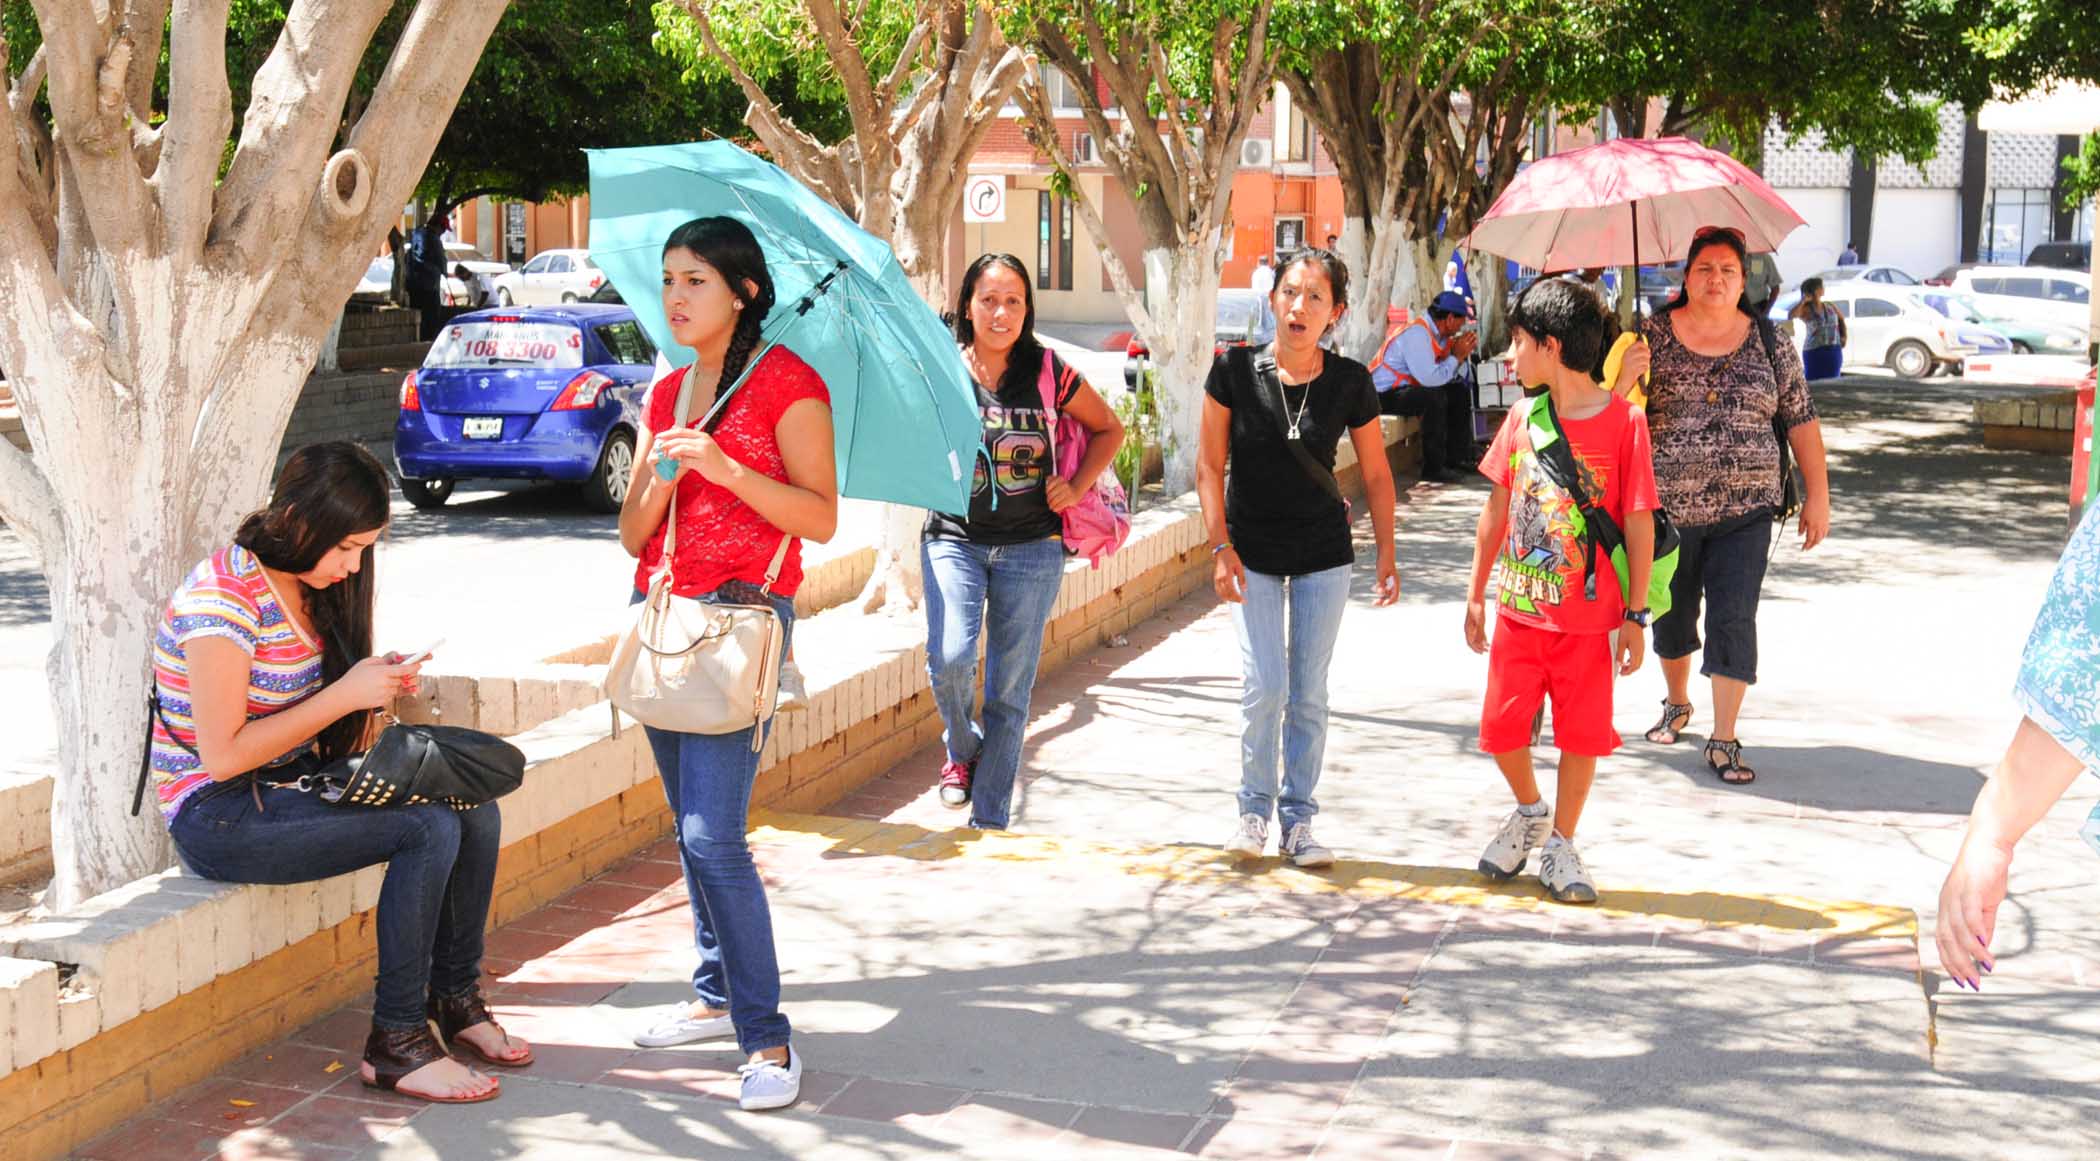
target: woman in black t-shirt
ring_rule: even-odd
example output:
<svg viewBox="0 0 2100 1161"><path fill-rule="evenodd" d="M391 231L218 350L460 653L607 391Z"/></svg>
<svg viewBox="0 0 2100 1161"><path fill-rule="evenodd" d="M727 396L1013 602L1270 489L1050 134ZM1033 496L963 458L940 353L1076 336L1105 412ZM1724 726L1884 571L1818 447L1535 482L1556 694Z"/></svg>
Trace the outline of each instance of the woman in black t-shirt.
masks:
<svg viewBox="0 0 2100 1161"><path fill-rule="evenodd" d="M967 518L930 512L922 537L931 684L943 723L947 757L941 775L941 800L953 809L972 804L972 827L1005 829L1045 627L1061 586L1064 561L1061 512L1077 501L1111 463L1124 435L1121 422L1085 380L1037 342L1032 292L1025 264L1010 254L987 254L974 261L963 277L954 326L977 395L985 431ZM1051 434L1059 413L1068 413L1093 435L1081 463L1071 480L1052 473ZM973 714L980 638L986 654L982 724Z"/></svg>
<svg viewBox="0 0 2100 1161"><path fill-rule="evenodd" d="M1357 455L1377 543L1377 606L1392 605L1400 592L1394 545L1395 496L1370 375L1361 364L1319 346L1347 307L1347 269L1327 250L1303 250L1284 261L1270 299L1280 327L1273 347L1235 348L1218 357L1208 380L1200 430L1198 491L1214 557L1214 584L1220 598L1232 604L1243 657L1241 819L1226 851L1251 858L1264 853L1271 815L1281 819L1280 854L1302 868L1331 866L1333 854L1314 840L1311 829L1327 724L1327 674L1346 604L1354 555L1347 507L1332 473L1338 444L1345 430Z"/></svg>

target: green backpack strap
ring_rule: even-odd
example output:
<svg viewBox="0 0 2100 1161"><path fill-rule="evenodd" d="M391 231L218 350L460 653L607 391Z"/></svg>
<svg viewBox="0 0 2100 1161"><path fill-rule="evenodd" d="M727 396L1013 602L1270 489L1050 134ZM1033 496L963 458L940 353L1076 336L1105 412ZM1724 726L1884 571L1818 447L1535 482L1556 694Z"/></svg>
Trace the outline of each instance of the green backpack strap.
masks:
<svg viewBox="0 0 2100 1161"><path fill-rule="evenodd" d="M1581 484L1581 476L1568 442L1558 428L1549 393L1543 392L1527 401L1526 426L1532 451L1551 481L1577 501L1576 528L1586 558L1584 590L1585 600L1596 600L1596 562L1601 540L1609 528L1612 542L1623 542L1616 525L1593 502ZM1611 542L1602 546L1607 553L1615 549Z"/></svg>

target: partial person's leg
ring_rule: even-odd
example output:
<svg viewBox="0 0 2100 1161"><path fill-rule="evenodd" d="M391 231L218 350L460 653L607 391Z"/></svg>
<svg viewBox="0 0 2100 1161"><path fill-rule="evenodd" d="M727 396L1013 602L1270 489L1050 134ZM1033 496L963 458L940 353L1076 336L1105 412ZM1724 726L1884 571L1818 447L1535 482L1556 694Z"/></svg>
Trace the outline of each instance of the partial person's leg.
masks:
<svg viewBox="0 0 2100 1161"><path fill-rule="evenodd" d="M1284 579L1247 569L1243 601L1232 606L1234 624L1238 632L1243 664L1242 721L1242 778L1237 800L1240 814L1254 815L1266 822L1274 815L1277 795L1280 731L1288 690Z"/></svg>
<svg viewBox="0 0 2100 1161"><path fill-rule="evenodd" d="M728 985L723 973L721 948L706 908L698 874L698 862L681 842L680 865L688 895L697 961L691 979L697 1007L688 1014L696 1019L726 1016L729 1002ZM682 759L684 734L648 727L643 727L664 786L667 804L674 822L684 815Z"/></svg>
<svg viewBox="0 0 2100 1161"><path fill-rule="evenodd" d="M1755 779L1755 768L1740 760L1739 715L1750 685L1756 682L1758 654L1756 616L1770 549L1772 523L1766 514L1754 514L1731 523L1708 540L1705 553L1706 629L1707 641L1701 672L1711 679L1716 721L1709 737L1707 760L1727 782L1745 782Z"/></svg>
<svg viewBox="0 0 2100 1161"><path fill-rule="evenodd" d="M931 687L943 724L943 738L949 760L965 767L978 759L984 735L976 719L977 656L987 590L986 549L958 540L929 539L922 541L922 559L928 627L927 655Z"/></svg>
<svg viewBox="0 0 2100 1161"><path fill-rule="evenodd" d="M750 729L720 736L679 734L681 815L675 820L684 856L693 863L701 910L718 946L720 977L726 985L726 1001L741 1049L751 1054L787 1045L792 1030L779 1008L780 981L768 899L747 842L749 800L760 756Z"/></svg>
<svg viewBox="0 0 2100 1161"><path fill-rule="evenodd" d="M1651 630L1653 648L1665 678L1666 692L1661 719L1644 734L1648 741L1659 744L1675 744L1694 715L1689 694L1690 658L1702 645L1698 630L1706 527L1680 528L1681 544L1678 567L1670 582L1671 609L1654 621Z"/></svg>
<svg viewBox="0 0 2100 1161"><path fill-rule="evenodd" d="M1282 748L1282 792L1277 811L1285 833L1298 824L1310 823L1318 808L1314 795L1321 775L1329 713L1328 674L1347 604L1352 566L1344 565L1290 579L1288 588L1287 689Z"/></svg>
<svg viewBox="0 0 2100 1161"><path fill-rule="evenodd" d="M1045 627L1059 595L1066 557L1059 539L1045 540L993 549L988 566L983 746L974 772L971 825L983 829L1004 829L1010 821L1010 807L1029 715L1029 706L1040 660Z"/></svg>

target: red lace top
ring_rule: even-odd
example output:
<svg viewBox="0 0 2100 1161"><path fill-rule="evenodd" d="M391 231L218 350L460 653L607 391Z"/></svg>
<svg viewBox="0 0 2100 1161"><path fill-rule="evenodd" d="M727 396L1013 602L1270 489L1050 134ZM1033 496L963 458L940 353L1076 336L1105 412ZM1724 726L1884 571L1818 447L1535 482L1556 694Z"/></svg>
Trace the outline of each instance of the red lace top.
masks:
<svg viewBox="0 0 2100 1161"><path fill-rule="evenodd" d="M676 511L679 524L673 571L675 594L688 597L706 594L735 579L761 586L781 533L728 489L708 481L699 472L689 472L678 483ZM725 454L745 467L785 483L788 477L774 430L788 407L804 398L830 403L828 389L818 374L785 346L775 346L762 357L745 384L731 399L712 433ZM686 369L681 367L651 388L643 418L652 436L671 426ZM662 559L664 529L660 526L644 544L635 578L636 589L646 590ZM773 592L786 598L796 594L802 579L800 542L792 542Z"/></svg>

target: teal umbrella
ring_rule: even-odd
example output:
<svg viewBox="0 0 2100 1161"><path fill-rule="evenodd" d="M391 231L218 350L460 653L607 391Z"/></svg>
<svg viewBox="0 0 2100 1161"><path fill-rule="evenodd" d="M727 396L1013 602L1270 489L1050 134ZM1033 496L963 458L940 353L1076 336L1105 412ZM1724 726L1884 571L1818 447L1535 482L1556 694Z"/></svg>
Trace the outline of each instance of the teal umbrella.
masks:
<svg viewBox="0 0 2100 1161"><path fill-rule="evenodd" d="M785 345L822 375L831 393L840 489L845 495L958 513L967 513L975 457L982 444L982 424L974 392L951 334L931 307L916 295L890 248L780 169L724 141L587 151L590 170L590 253L673 365L691 364L694 352L673 341L661 303L662 245L676 227L695 217L726 215L742 221L759 240L776 286L776 303L765 323L764 346Z"/></svg>

